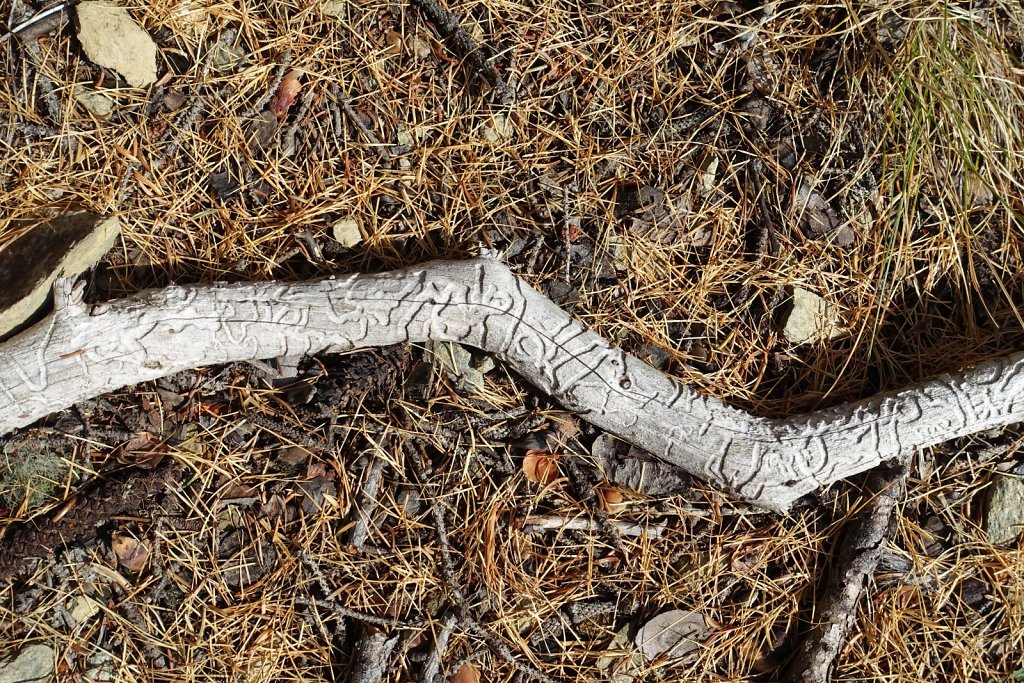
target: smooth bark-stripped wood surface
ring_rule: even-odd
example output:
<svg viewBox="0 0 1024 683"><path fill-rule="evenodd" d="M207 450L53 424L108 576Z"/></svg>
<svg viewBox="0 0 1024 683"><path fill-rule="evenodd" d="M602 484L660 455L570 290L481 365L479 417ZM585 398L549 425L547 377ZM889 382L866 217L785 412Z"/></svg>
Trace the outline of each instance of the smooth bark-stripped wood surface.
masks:
<svg viewBox="0 0 1024 683"><path fill-rule="evenodd" d="M670 378L587 329L495 259L484 257L462 261L437 261L398 271L311 281L167 287L99 305L82 304L80 288L63 279L55 288L55 312L36 326L0 346L0 435L76 402L126 386L194 367L246 360L349 350L410 342L453 341L479 348L508 363L526 380L594 425L757 505L783 512L805 493L921 447L1024 419L1024 354L1016 354L901 390L801 416L772 420L739 411Z"/></svg>

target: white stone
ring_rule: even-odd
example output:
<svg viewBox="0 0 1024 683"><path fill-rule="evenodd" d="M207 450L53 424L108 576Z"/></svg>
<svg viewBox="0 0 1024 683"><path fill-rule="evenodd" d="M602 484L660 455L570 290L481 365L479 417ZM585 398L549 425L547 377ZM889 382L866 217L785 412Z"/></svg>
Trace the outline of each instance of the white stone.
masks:
<svg viewBox="0 0 1024 683"><path fill-rule="evenodd" d="M1024 529L1024 477L999 474L990 487L987 499L985 519L985 529L993 545L1012 545Z"/></svg>
<svg viewBox="0 0 1024 683"><path fill-rule="evenodd" d="M787 340L795 344L823 341L840 337L845 333L841 327L837 307L816 294L799 287L794 287L793 298L793 307L785 323L783 333Z"/></svg>
<svg viewBox="0 0 1024 683"><path fill-rule="evenodd" d="M425 39L419 35L415 35L412 41L412 51L416 58L421 61L429 58L432 54L432 49L430 43Z"/></svg>
<svg viewBox="0 0 1024 683"><path fill-rule="evenodd" d="M710 632L704 617L699 613L683 610L672 610L657 615L641 627L635 639L635 644L646 659L650 662L663 658L679 658L696 651L707 638Z"/></svg>
<svg viewBox="0 0 1024 683"><path fill-rule="evenodd" d="M114 105L114 100L105 94L89 90L77 85L74 89L74 95L76 102L82 106L88 112L98 117L104 118L108 116L112 113Z"/></svg>
<svg viewBox="0 0 1024 683"><path fill-rule="evenodd" d="M334 18L341 18L345 17L346 12L350 4L348 0L324 0L321 5L321 10L324 15Z"/></svg>
<svg viewBox="0 0 1024 683"><path fill-rule="evenodd" d="M489 143L499 143L511 139L515 130L505 115L500 113L494 113L489 121L481 126L478 131L478 137L482 140Z"/></svg>
<svg viewBox="0 0 1024 683"><path fill-rule="evenodd" d="M80 594L73 597L69 605L68 610L76 624L81 624L89 620L98 613L101 608L100 602L89 596Z"/></svg>
<svg viewBox="0 0 1024 683"><path fill-rule="evenodd" d="M332 227L332 234L335 240L340 243L343 247L351 248L361 243L363 239L359 221L352 217L347 217L336 221Z"/></svg>

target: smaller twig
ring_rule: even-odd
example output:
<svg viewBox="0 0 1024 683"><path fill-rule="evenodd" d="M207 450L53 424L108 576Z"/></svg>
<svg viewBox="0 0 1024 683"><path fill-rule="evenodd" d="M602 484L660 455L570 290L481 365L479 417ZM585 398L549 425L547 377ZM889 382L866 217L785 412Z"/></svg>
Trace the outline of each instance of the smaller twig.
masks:
<svg viewBox="0 0 1024 683"><path fill-rule="evenodd" d="M621 535L656 539L661 538L668 527L664 524L643 525L617 520L607 520L603 522L598 520L580 517L571 518L555 515L531 515L521 519L522 531L526 533L539 533L551 530L569 530L586 531L605 530L609 524Z"/></svg>
<svg viewBox="0 0 1024 683"><path fill-rule="evenodd" d="M399 636L388 637L383 631L364 635L358 642L351 674L349 679L354 683L379 683L383 678L387 670L390 656L399 639Z"/></svg>
<svg viewBox="0 0 1024 683"><path fill-rule="evenodd" d="M442 679L440 671L440 666L449 640L455 626L458 622L458 618L454 615L448 615L444 620L441 628L436 637L435 642L426 661L423 666L419 679L419 683L439 683Z"/></svg>
<svg viewBox="0 0 1024 683"><path fill-rule="evenodd" d="M253 118L264 110L277 91L293 59L293 54L290 52L283 53L268 87L264 92L260 99L240 115L240 120L248 120Z"/></svg>
<svg viewBox="0 0 1024 683"><path fill-rule="evenodd" d="M575 458L568 458L563 461L567 467L573 487L580 501L589 507L593 516L593 520L596 525L610 540L615 549L625 556L626 550L622 540L622 536L618 528L612 521L607 513L601 506L601 502L598 498L594 484L589 481L590 478Z"/></svg>
<svg viewBox="0 0 1024 683"><path fill-rule="evenodd" d="M602 615L615 613L619 610L615 602L607 601L591 602L571 603L564 606L545 620L529 640L530 646L536 646L554 635L560 630L564 631L567 624L572 627L577 627Z"/></svg>
<svg viewBox="0 0 1024 683"><path fill-rule="evenodd" d="M331 91L332 96L349 121L358 131L363 140L383 159L390 159L395 156L393 147L382 142L366 124L362 117L352 106L349 100L337 86L332 86ZM336 128L341 129L341 123L340 118L335 122Z"/></svg>
<svg viewBox="0 0 1024 683"><path fill-rule="evenodd" d="M278 418L251 412L246 418L248 422L294 445L298 445L315 451L330 451L330 446L326 441L315 435L310 431L302 431Z"/></svg>
<svg viewBox="0 0 1024 683"><path fill-rule="evenodd" d="M33 16L13 27L7 32L0 36L0 44L2 44L16 35L21 33L55 15L63 12L70 7L70 3L62 3L55 6L42 10Z"/></svg>
<svg viewBox="0 0 1024 683"><path fill-rule="evenodd" d="M335 84L331 84L328 91L331 96L328 101L328 109L331 115L334 136L340 141L344 133L341 107L345 99L342 94L340 88Z"/></svg>
<svg viewBox="0 0 1024 683"><path fill-rule="evenodd" d="M903 499L908 471L905 464L890 470L874 470L868 477L866 488L871 498L857 515L847 522L845 530L839 542L837 557L823 590L814 625L801 644L796 654L778 679L785 683L826 683L831 680L831 671L856 619L858 603L881 558L886 542L890 535L897 503Z"/></svg>
<svg viewBox="0 0 1024 683"><path fill-rule="evenodd" d="M497 454L488 453L486 449L479 446L474 451L463 445L461 435L453 429L429 419L417 420L417 425L423 432L428 433L439 448L467 461L476 458L480 460L487 466L503 474L512 474L516 469L507 455L503 458Z"/></svg>
<svg viewBox="0 0 1024 683"><path fill-rule="evenodd" d="M380 617L355 610L339 605L334 598L321 599L321 598L306 597L294 597L295 604L305 607L315 607L333 612L337 618L348 618L360 622L388 628L399 628L409 630L420 630L424 627L422 621L408 621L392 618Z"/></svg>
<svg viewBox="0 0 1024 683"><path fill-rule="evenodd" d="M379 617L341 606L335 601L337 591L331 590L321 569L318 562L308 553L303 549L296 554L300 561L312 575L318 587L323 595L323 599L295 597L296 603L305 606L312 606L333 611L338 619L349 618L365 623L388 628L421 629L423 623L414 621L405 621L394 618Z"/></svg>
<svg viewBox="0 0 1024 683"><path fill-rule="evenodd" d="M466 62L474 73L480 76L490 84L501 102L506 104L511 98L512 94L511 90L494 66L492 51L488 46L478 46L467 30L463 28L458 17L441 6L437 0L414 0L414 4L422 11L425 16L437 29L441 36Z"/></svg>
<svg viewBox="0 0 1024 683"><path fill-rule="evenodd" d="M579 229L581 224L581 218L574 212L570 211L570 192L568 187L562 187L562 194L563 224L565 251L566 256L565 261L565 280L566 284L570 284L572 277L572 254L573 232Z"/></svg>
<svg viewBox="0 0 1024 683"><path fill-rule="evenodd" d="M312 106L314 98L312 93L307 93L302 99L300 106L293 123L286 128L282 137L282 156L287 157L293 156L297 152L296 137L300 128L305 122L307 116Z"/></svg>
<svg viewBox="0 0 1024 683"><path fill-rule="evenodd" d="M359 494L360 502L359 507L356 513L357 520L349 537L349 543L361 550L366 541L373 515L373 511L377 504L378 492L385 463L384 459L368 453L366 457L371 461L365 482Z"/></svg>

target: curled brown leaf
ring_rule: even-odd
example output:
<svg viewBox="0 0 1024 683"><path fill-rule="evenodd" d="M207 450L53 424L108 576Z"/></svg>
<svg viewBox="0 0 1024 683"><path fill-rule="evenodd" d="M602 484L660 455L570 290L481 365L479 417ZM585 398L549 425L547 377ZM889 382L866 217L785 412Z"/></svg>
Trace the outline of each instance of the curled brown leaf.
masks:
<svg viewBox="0 0 1024 683"><path fill-rule="evenodd" d="M523 472L527 479L543 486L548 486L559 478L558 464L559 456L549 451L543 450L528 450L524 458L522 465Z"/></svg>
<svg viewBox="0 0 1024 683"><path fill-rule="evenodd" d="M270 103L270 110L276 115L280 117L284 117L295 102L302 89L301 72L293 69L288 72L282 79L275 94Z"/></svg>
<svg viewBox="0 0 1024 683"><path fill-rule="evenodd" d="M111 547L118 561L124 568L133 573L139 572L145 565L148 560L150 551L146 542L124 533L114 532L111 538Z"/></svg>

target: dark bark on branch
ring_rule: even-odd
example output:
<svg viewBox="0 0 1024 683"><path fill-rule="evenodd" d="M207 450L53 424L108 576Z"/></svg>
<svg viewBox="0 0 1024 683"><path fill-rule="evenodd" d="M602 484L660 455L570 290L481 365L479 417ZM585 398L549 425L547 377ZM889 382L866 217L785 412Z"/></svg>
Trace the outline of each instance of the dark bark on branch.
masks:
<svg viewBox="0 0 1024 683"><path fill-rule="evenodd" d="M905 466L891 469L877 469L867 477L866 492L871 497L860 512L848 522L840 539L833 567L815 608L814 625L801 644L796 654L779 678L782 683L821 683L829 681L836 661L856 620L858 603L864 590L874 573L887 541L891 536L897 503L904 498L907 473Z"/></svg>

